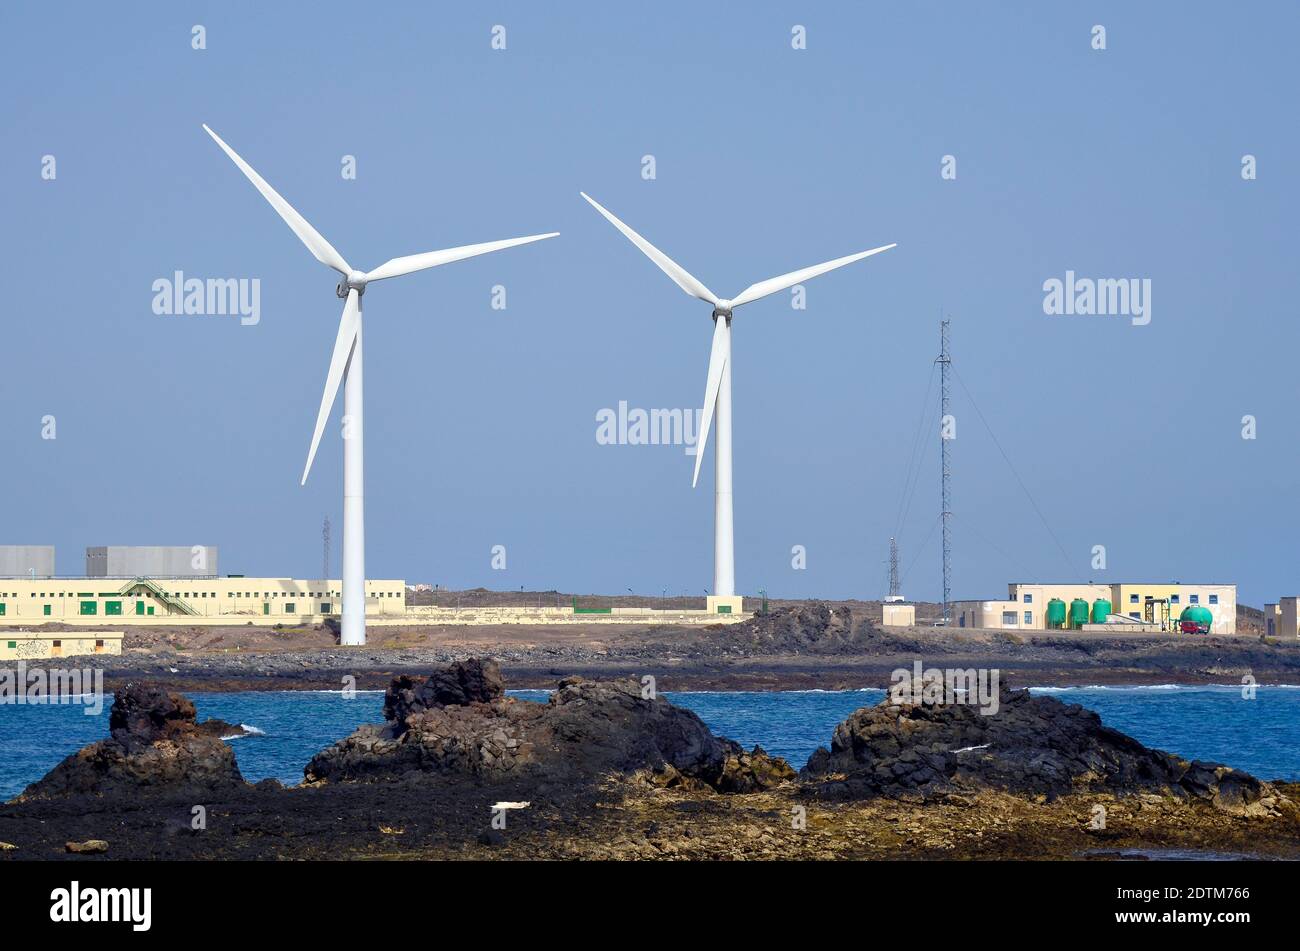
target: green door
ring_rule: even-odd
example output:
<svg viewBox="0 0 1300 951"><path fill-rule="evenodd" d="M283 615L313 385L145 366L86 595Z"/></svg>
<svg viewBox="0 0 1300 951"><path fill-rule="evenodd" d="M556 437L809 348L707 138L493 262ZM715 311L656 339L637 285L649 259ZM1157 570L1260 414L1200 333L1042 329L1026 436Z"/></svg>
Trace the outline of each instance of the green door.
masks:
<svg viewBox="0 0 1300 951"><path fill-rule="evenodd" d="M135 612L137 616L143 616L145 613L145 602L141 600L136 600Z"/></svg>
<svg viewBox="0 0 1300 951"><path fill-rule="evenodd" d="M120 601L105 601L105 615L122 615L122 602Z"/></svg>
<svg viewBox="0 0 1300 951"><path fill-rule="evenodd" d="M43 616L50 616L52 612L52 606L49 604L43 604Z"/></svg>
<svg viewBox="0 0 1300 951"><path fill-rule="evenodd" d="M269 602L264 602L263 604L264 612L263 610L264 615L270 615L270 606Z"/></svg>
<svg viewBox="0 0 1300 951"><path fill-rule="evenodd" d="M82 615L97 615L97 602L92 600L93 601L81 601L79 607L79 613Z"/></svg>

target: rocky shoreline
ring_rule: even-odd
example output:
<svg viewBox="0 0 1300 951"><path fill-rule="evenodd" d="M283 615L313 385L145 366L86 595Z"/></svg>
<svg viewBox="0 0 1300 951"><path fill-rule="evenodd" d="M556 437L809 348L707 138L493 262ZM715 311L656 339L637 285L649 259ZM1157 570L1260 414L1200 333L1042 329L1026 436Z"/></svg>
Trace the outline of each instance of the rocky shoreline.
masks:
<svg viewBox="0 0 1300 951"><path fill-rule="evenodd" d="M1224 765L1194 762L1147 748L1080 707L1002 687L988 710L948 698L890 698L852 713L798 772L783 760L714 735L694 713L669 703L644 681L561 678L545 704L513 698L495 661L472 658L388 683L382 723L362 726L310 759L301 786L286 789L272 779L251 786L240 776L233 749L219 738L231 725L198 720L189 700L157 685L137 684L118 691L110 715L110 735L72 755L0 810L2 859L111 859L548 858L587 859L898 858L1101 858L1169 851L1300 858L1300 785L1264 782Z"/></svg>

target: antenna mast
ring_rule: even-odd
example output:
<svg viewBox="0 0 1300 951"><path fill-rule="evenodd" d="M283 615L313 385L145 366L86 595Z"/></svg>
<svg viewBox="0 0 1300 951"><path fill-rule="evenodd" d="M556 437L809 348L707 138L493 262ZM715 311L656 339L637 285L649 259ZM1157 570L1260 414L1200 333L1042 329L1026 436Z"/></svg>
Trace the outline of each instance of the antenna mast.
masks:
<svg viewBox="0 0 1300 951"><path fill-rule="evenodd" d="M324 520L322 533L323 547L323 565L322 580L330 580L330 574L331 531L331 524L327 515Z"/></svg>
<svg viewBox="0 0 1300 951"><path fill-rule="evenodd" d="M898 553L896 538L890 537L888 598L892 601L901 600L899 574Z"/></svg>
<svg viewBox="0 0 1300 951"><path fill-rule="evenodd" d="M950 523L951 513L951 489L950 442L954 434L950 406L949 368L951 363L949 348L949 319L941 319L941 352L937 361L940 365L941 387L941 405L940 422L942 479L941 485L942 569L943 620L945 625L950 625L951 539Z"/></svg>

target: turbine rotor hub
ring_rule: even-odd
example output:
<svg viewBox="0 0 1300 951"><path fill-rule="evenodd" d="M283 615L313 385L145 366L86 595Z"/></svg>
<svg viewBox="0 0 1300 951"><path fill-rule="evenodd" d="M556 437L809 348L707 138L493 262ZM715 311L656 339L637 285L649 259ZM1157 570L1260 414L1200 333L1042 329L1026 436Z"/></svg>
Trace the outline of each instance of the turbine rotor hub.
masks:
<svg viewBox="0 0 1300 951"><path fill-rule="evenodd" d="M350 290L356 290L359 295L364 293L365 288L367 284L367 278L364 272L353 270L342 280L336 285L336 295L341 298L346 298Z"/></svg>
<svg viewBox="0 0 1300 951"><path fill-rule="evenodd" d="M728 325L730 325L732 314L732 310L729 301L720 301L715 307L713 311L712 316L715 321L720 316L725 317Z"/></svg>

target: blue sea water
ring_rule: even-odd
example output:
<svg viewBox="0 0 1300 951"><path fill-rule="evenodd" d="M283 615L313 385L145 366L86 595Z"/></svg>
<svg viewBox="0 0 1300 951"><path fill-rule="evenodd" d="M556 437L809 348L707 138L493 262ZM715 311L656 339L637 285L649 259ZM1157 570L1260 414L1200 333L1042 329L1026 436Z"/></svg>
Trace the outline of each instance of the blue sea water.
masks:
<svg viewBox="0 0 1300 951"><path fill-rule="evenodd" d="M1264 778L1300 780L1300 688L1260 686L1255 700L1243 700L1240 686L1170 687L1105 687L1035 688L1038 692L1096 710L1105 722L1149 745L1188 757L1227 763ZM202 719L213 717L254 727L260 734L232 740L242 773L250 782L273 776L287 784L297 783L310 756L363 723L382 720L382 691L364 691L347 700L340 692L282 692L191 693ZM747 748L757 744L801 767L816 746L828 744L834 726L857 708L877 703L885 693L880 689L852 691L728 692L668 693L669 700L694 710L715 732L735 739ZM107 708L98 716L86 716L80 706L5 706L0 706L0 800L11 798L73 751L107 735ZM520 699L545 701L546 691L513 691Z"/></svg>

